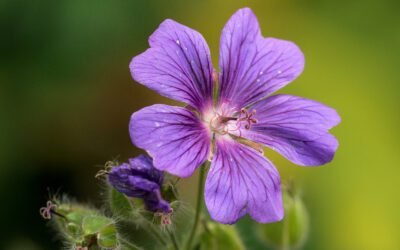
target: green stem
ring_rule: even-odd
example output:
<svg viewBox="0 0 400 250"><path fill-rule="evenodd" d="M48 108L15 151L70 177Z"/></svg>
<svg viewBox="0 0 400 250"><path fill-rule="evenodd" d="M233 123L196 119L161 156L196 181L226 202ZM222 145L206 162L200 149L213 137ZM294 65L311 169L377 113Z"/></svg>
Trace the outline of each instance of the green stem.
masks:
<svg viewBox="0 0 400 250"><path fill-rule="evenodd" d="M119 241L122 242L123 242L123 244L130 247L130 249L140 250L144 250L141 247L137 246L129 241L121 237L120 239L119 237Z"/></svg>
<svg viewBox="0 0 400 250"><path fill-rule="evenodd" d="M152 232L149 233L153 234L153 235L161 244L166 245L167 243L159 233L157 229L152 223L148 221L144 218L142 219L144 223L145 223L148 230Z"/></svg>
<svg viewBox="0 0 400 250"><path fill-rule="evenodd" d="M205 162L200 168L199 178L198 187L197 201L196 205L195 218L193 225L187 244L186 249L190 250L196 233L199 221L202 205L204 189L204 179L206 168L207 162Z"/></svg>
<svg viewBox="0 0 400 250"><path fill-rule="evenodd" d="M282 245L281 249L284 250L290 250L289 243L289 228L288 221L289 220L285 219L283 221L283 228L282 241Z"/></svg>
<svg viewBox="0 0 400 250"><path fill-rule="evenodd" d="M133 219L134 217L136 221L137 219L138 224L141 225L142 228L154 237L157 241L163 245L166 245L167 243L160 234L159 231L152 222L148 221L144 216L139 213L133 213Z"/></svg>
<svg viewBox="0 0 400 250"><path fill-rule="evenodd" d="M169 228L167 228L168 235L169 235L173 244L175 250L179 250L179 247L178 242L175 236L175 233Z"/></svg>

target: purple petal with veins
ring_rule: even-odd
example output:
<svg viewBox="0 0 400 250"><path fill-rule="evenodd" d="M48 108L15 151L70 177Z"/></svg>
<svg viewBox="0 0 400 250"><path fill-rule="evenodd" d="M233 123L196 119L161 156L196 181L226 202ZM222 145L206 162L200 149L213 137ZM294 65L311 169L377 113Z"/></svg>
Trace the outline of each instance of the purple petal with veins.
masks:
<svg viewBox="0 0 400 250"><path fill-rule="evenodd" d="M336 125L340 122L340 118L335 110L318 102L294 96L286 95L276 95L259 102L250 108L257 111L253 117L258 121L248 130L245 129L235 134L265 145L280 153L288 159L297 164L304 166L315 166L322 165L332 160L338 146L336 138L327 131Z"/></svg>
<svg viewBox="0 0 400 250"><path fill-rule="evenodd" d="M210 214L213 219L222 223L230 224L234 223L248 212L251 217L259 222L264 223L275 222L281 220L283 216L282 198L280 186L280 178L279 174L271 162L269 161L258 152L231 139L221 138L216 141L217 149L206 180L205 189L205 201Z"/></svg>
<svg viewBox="0 0 400 250"><path fill-rule="evenodd" d="M298 47L292 42L271 38L264 38L261 34L260 28L256 17L250 9L246 8L238 11L229 19L223 30L221 35L219 64L221 71L219 81L219 101L221 104L227 102L239 109L262 99L273 93L292 81L303 71L304 65L304 56Z"/></svg>
<svg viewBox="0 0 400 250"><path fill-rule="evenodd" d="M130 68L133 78L138 82L146 86L167 97L189 104L195 108L200 110L204 110L205 106L211 104L212 100L212 79L213 69L208 45L200 33L191 29L172 20L165 20L155 32L151 36L149 40L150 48L143 53L133 58Z"/></svg>
<svg viewBox="0 0 400 250"><path fill-rule="evenodd" d="M133 143L137 146L147 151L153 157L155 167L161 170L164 170L181 177L187 177L193 174L196 168L206 160L209 153L210 141L210 134L204 125L193 112L185 108L171 106L159 104L144 108L132 115L130 123L130 133Z"/></svg>

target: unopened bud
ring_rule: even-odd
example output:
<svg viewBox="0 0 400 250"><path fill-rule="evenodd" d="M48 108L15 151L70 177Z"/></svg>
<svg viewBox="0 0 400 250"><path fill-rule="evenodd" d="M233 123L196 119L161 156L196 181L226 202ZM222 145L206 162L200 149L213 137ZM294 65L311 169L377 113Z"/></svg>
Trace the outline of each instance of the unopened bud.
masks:
<svg viewBox="0 0 400 250"><path fill-rule="evenodd" d="M153 165L152 159L148 156L144 155L137 156L139 157L129 159L129 163L124 163L119 166L116 166L111 169L108 174L108 181L115 189L129 197L139 198L143 200L146 209L151 212L171 213L171 208L168 202L164 200L161 194L161 189L164 179L163 172L155 168Z"/></svg>
<svg viewBox="0 0 400 250"><path fill-rule="evenodd" d="M58 229L64 237L65 243L77 249L85 250L89 248L96 247L111 249L115 249L118 245L116 224L114 219L101 215L99 211L77 204L61 201L57 202L57 205L49 201L46 207L41 208L40 211L43 217L47 219L52 218L52 222L56 224ZM56 215L53 219L52 215Z"/></svg>
<svg viewBox="0 0 400 250"><path fill-rule="evenodd" d="M284 190L283 194L283 198L285 214L283 220L277 223L259 225L260 236L267 244L281 249L298 248L302 246L307 238L308 234L309 222L307 211L301 199L299 194L294 194Z"/></svg>
<svg viewBox="0 0 400 250"><path fill-rule="evenodd" d="M222 249L231 250L246 250L234 226L218 224L213 222L210 222L205 225L206 229L202 235L200 239L200 250L224 250Z"/></svg>

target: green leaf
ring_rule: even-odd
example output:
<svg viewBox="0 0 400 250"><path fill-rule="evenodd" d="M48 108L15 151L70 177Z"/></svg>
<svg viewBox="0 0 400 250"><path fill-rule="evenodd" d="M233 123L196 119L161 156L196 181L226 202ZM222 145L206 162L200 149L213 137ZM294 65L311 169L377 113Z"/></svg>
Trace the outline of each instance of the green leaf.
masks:
<svg viewBox="0 0 400 250"><path fill-rule="evenodd" d="M173 202L178 200L178 191L176 187L172 183L168 183L162 187L162 194L163 198L170 202Z"/></svg>
<svg viewBox="0 0 400 250"><path fill-rule="evenodd" d="M97 240L98 244L100 247L109 248L113 248L117 246L118 244L117 236L117 232L116 228L114 224L111 224L101 229L97 236Z"/></svg>
<svg viewBox="0 0 400 250"><path fill-rule="evenodd" d="M112 214L117 217L128 218L132 218L133 214L133 207L128 197L114 189L115 188L110 187L109 200L109 204Z"/></svg>
<svg viewBox="0 0 400 250"><path fill-rule="evenodd" d="M113 224L113 221L109 218L103 216L95 215L91 215L93 216L88 216L83 219L82 224L82 228L85 235L95 234L99 232L108 225Z"/></svg>
<svg viewBox="0 0 400 250"><path fill-rule="evenodd" d="M78 236L82 233L81 232L80 226L74 223L68 223L66 229L67 233L73 237L75 238L76 237L80 237Z"/></svg>
<svg viewBox="0 0 400 250"><path fill-rule="evenodd" d="M246 247L247 249L256 250L266 250L269 248L266 248L264 243L260 240L257 229L258 223L253 220L250 216L246 216L241 219L238 222L235 226L238 231L242 241Z"/></svg>

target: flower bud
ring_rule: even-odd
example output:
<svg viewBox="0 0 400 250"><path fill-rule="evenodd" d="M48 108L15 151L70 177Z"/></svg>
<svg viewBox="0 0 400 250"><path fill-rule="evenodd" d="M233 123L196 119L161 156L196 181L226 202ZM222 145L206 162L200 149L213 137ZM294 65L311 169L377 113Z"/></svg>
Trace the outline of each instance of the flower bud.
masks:
<svg viewBox="0 0 400 250"><path fill-rule="evenodd" d="M46 207L41 208L40 211L43 218L51 220L64 238L66 244L73 247L73 249L88 249L89 246L111 249L116 248L119 244L117 238L117 228L114 220L105 216L100 214L98 211L81 205L68 203L69 202L57 202L57 205L51 201L47 201Z"/></svg>
<svg viewBox="0 0 400 250"><path fill-rule="evenodd" d="M244 250L245 248L234 226L228 225L224 225L212 222L206 223L206 231L202 235L200 239L200 250Z"/></svg>
<svg viewBox="0 0 400 250"><path fill-rule="evenodd" d="M79 235L80 232L80 228L77 224L70 222L71 223L67 223L66 227L66 231L68 235L69 234L74 237Z"/></svg>
<svg viewBox="0 0 400 250"><path fill-rule="evenodd" d="M307 211L301 199L299 194L294 194L286 190L283 193L283 198L285 214L283 220L277 223L267 224L260 224L259 229L261 238L269 245L275 247L284 249L291 248L299 248L304 244L308 234L309 220L308 216Z"/></svg>
<svg viewBox="0 0 400 250"><path fill-rule="evenodd" d="M152 212L171 213L172 210L168 202L163 199L161 195L161 187L163 183L163 173L154 167L152 163L152 159L150 157L143 155L137 156L139 157L129 159L129 163L124 163L119 166L113 167L108 174L108 181L115 189L129 197L142 198L146 209Z"/></svg>

